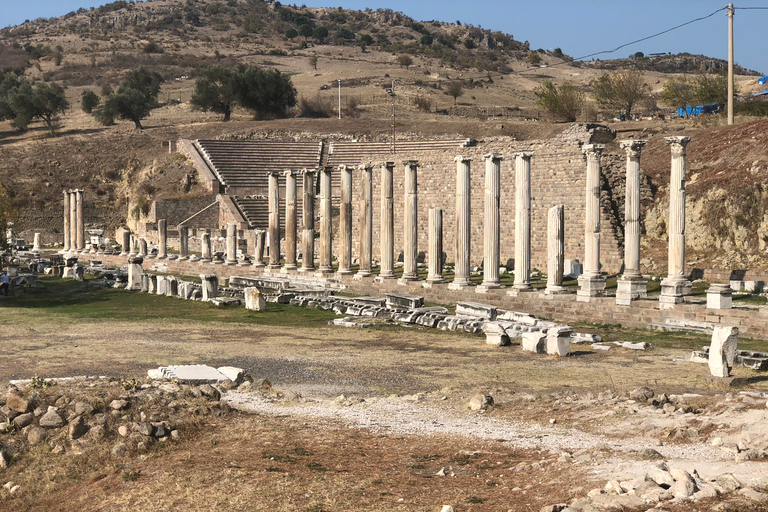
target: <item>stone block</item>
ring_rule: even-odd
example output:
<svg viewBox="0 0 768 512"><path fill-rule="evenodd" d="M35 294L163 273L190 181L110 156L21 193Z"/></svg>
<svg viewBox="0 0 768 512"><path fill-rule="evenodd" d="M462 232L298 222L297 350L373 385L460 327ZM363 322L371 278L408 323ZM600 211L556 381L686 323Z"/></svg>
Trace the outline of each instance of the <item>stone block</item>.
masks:
<svg viewBox="0 0 768 512"><path fill-rule="evenodd" d="M257 311L266 311L266 303L265 299L263 295L258 288L254 287L248 287L244 289L245 295L245 307L250 310Z"/></svg>
<svg viewBox="0 0 768 512"><path fill-rule="evenodd" d="M496 320L498 310L495 306L473 302L457 302L456 307L456 315L460 316L490 320Z"/></svg>
<svg viewBox="0 0 768 512"><path fill-rule="evenodd" d="M564 259L564 277L576 278L583 274L583 266L578 259Z"/></svg>
<svg viewBox="0 0 768 512"><path fill-rule="evenodd" d="M714 328L709 353L709 360L708 362L711 375L715 377L728 377L733 366L737 351L738 335L738 327L722 326L719 325Z"/></svg>
<svg viewBox="0 0 768 512"><path fill-rule="evenodd" d="M570 341L572 332L572 328L565 326L558 326L556 327L552 327L547 330L546 349L548 355L566 356L570 354Z"/></svg>
<svg viewBox="0 0 768 512"><path fill-rule="evenodd" d="M510 339L503 325L496 322L486 322L482 328L483 332L486 336L486 344L498 346L504 346L510 344Z"/></svg>
<svg viewBox="0 0 768 512"><path fill-rule="evenodd" d="M526 332L522 334L522 350L536 353L544 353L546 349L547 334L542 332Z"/></svg>
<svg viewBox="0 0 768 512"><path fill-rule="evenodd" d="M207 301L218 296L218 277L214 274L199 274L202 282L202 300Z"/></svg>
<svg viewBox="0 0 768 512"><path fill-rule="evenodd" d="M707 291L707 309L732 309L732 290L730 286L726 284L712 284Z"/></svg>
<svg viewBox="0 0 768 512"><path fill-rule="evenodd" d="M388 293L386 296L386 306L392 306L403 307L411 309L419 308L423 307L423 297L408 294L392 293Z"/></svg>

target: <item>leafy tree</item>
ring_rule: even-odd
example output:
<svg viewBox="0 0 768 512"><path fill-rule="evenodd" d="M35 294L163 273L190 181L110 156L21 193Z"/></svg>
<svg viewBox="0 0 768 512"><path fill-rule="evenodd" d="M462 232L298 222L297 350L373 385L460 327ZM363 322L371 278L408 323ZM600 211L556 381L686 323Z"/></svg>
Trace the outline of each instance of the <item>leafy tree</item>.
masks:
<svg viewBox="0 0 768 512"><path fill-rule="evenodd" d="M328 29L322 26L319 26L314 29L312 34L314 39L315 39L321 42L329 35Z"/></svg>
<svg viewBox="0 0 768 512"><path fill-rule="evenodd" d="M580 91L570 82L565 82L558 88L551 80L546 80L538 87L533 91L537 98L535 103L543 108L555 117L568 122L576 121L577 115L582 108L584 103L584 94Z"/></svg>
<svg viewBox="0 0 768 512"><path fill-rule="evenodd" d="M299 25L298 34L306 39L305 40L306 42L309 36L310 38L313 34L313 28L311 25L307 24L302 24L300 27Z"/></svg>
<svg viewBox="0 0 768 512"><path fill-rule="evenodd" d="M297 93L290 78L276 69L266 70L256 67L249 67L239 66L236 75L236 100L241 106L254 112L254 116L259 119L284 116L288 108L295 106Z"/></svg>
<svg viewBox="0 0 768 512"><path fill-rule="evenodd" d="M65 91L63 87L56 83L38 82L34 88L34 94L32 102L34 106L33 117L42 120L46 125L51 135L55 135L55 130L57 126L60 115L70 108L70 104L67 99Z"/></svg>
<svg viewBox="0 0 768 512"><path fill-rule="evenodd" d="M343 27L336 31L335 36L336 39L341 39L351 41L355 39L355 33L347 28Z"/></svg>
<svg viewBox="0 0 768 512"><path fill-rule="evenodd" d="M420 39L420 44L423 45L428 46L432 44L433 43L433 39L432 35L428 34L423 34Z"/></svg>
<svg viewBox="0 0 768 512"><path fill-rule="evenodd" d="M298 36L299 34L297 30L293 28L290 28L285 31L285 37L291 40Z"/></svg>
<svg viewBox="0 0 768 512"><path fill-rule="evenodd" d="M107 98L100 108L94 109L94 116L103 123L116 118L133 121L137 129L144 129L140 121L149 116L151 110L159 106L157 99L160 89L160 85L164 80L158 72L141 67L129 72L126 78L121 84L116 92Z"/></svg>
<svg viewBox="0 0 768 512"><path fill-rule="evenodd" d="M95 108L100 104L100 99L96 93L91 90L83 91L81 99L81 110L87 114L91 114L94 108Z"/></svg>
<svg viewBox="0 0 768 512"><path fill-rule="evenodd" d="M700 75L696 78L694 86L696 99L698 103L703 104L716 103L720 105L725 105L728 101L728 79L726 73L722 72L715 74L704 74ZM734 95L739 93L734 89Z"/></svg>
<svg viewBox="0 0 768 512"><path fill-rule="evenodd" d="M51 135L55 135L55 131L60 115L70 107L64 88L58 84L53 83L39 82L33 86L30 82L23 78L10 73L0 74L0 119L10 119L13 126L19 130L25 130L33 120L37 119L45 123Z"/></svg>
<svg viewBox="0 0 768 512"><path fill-rule="evenodd" d="M593 93L596 100L602 106L618 110L628 118L631 116L632 110L637 103L650 92L648 85L644 82L642 73L637 70L624 70L611 73L603 73L594 84Z"/></svg>
<svg viewBox="0 0 768 512"><path fill-rule="evenodd" d="M408 55L400 55L397 59L397 63L401 66L405 67L407 70L413 63L413 59Z"/></svg>
<svg viewBox="0 0 768 512"><path fill-rule="evenodd" d="M232 70L220 65L213 65L205 68L196 82L190 102L193 107L200 110L217 112L224 115L224 121L229 121L236 97L236 79Z"/></svg>
<svg viewBox="0 0 768 512"><path fill-rule="evenodd" d="M538 65L542 62L542 58L541 57L538 53L532 52L533 53L529 53L525 60L526 63L533 65Z"/></svg>
<svg viewBox="0 0 768 512"><path fill-rule="evenodd" d="M364 44L365 45L369 45L373 44L374 41L372 37L368 34L364 34L360 36L360 43Z"/></svg>
<svg viewBox="0 0 768 512"><path fill-rule="evenodd" d="M685 76L675 76L665 82L659 95L659 99L664 103L675 108L683 107L684 108L694 102L695 92L694 84Z"/></svg>
<svg viewBox="0 0 768 512"><path fill-rule="evenodd" d="M446 94L454 98L454 103L456 106L457 98L463 95L463 86L462 82L458 81L454 81L447 84Z"/></svg>

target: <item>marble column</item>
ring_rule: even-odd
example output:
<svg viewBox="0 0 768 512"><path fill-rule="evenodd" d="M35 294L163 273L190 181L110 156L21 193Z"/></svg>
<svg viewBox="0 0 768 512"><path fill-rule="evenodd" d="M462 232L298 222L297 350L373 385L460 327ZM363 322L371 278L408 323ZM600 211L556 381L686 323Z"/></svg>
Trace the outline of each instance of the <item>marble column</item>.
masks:
<svg viewBox="0 0 768 512"><path fill-rule="evenodd" d="M303 169L301 173L303 180L302 228L302 253L303 257L300 271L305 272L314 271L314 236L315 232L314 225L314 210L315 188L314 177L315 179L315 171L311 169Z"/></svg>
<svg viewBox="0 0 768 512"><path fill-rule="evenodd" d="M76 213L77 223L76 227L77 249L82 252L86 252L85 247L84 217L83 214L83 190L80 189L75 190L76 202Z"/></svg>
<svg viewBox="0 0 768 512"><path fill-rule="evenodd" d="M207 263L211 262L212 258L211 243L211 235L208 233L203 233L201 237L201 263Z"/></svg>
<svg viewBox="0 0 768 512"><path fill-rule="evenodd" d="M268 175L269 213L269 252L270 260L269 264L265 269L269 271L275 271L280 269L280 230L279 207L279 183L278 181L279 173L271 171Z"/></svg>
<svg viewBox="0 0 768 512"><path fill-rule="evenodd" d="M362 196L359 202L360 207L359 212L360 216L359 221L359 237L360 235L358 256L359 260L359 270L356 275L356 279L372 276L372 224L373 220L372 207L372 174L373 166L370 164L364 164L359 166L361 173L361 184Z"/></svg>
<svg viewBox="0 0 768 512"><path fill-rule="evenodd" d="M347 275L352 273L351 267L352 257L352 167L345 165L339 165L340 179L341 188L340 193L340 203L339 226L340 235L339 240L338 271L338 275Z"/></svg>
<svg viewBox="0 0 768 512"><path fill-rule="evenodd" d="M390 161L382 163L381 168L381 187L380 210L380 272L377 280L391 279L395 277L394 272L394 209L393 178L395 163Z"/></svg>
<svg viewBox="0 0 768 512"><path fill-rule="evenodd" d="M460 290L472 284L470 278L470 254L471 232L471 198L470 193L471 187L470 174L471 158L466 156L457 156L453 159L457 163L456 186L456 220L454 280L449 285L449 289Z"/></svg>
<svg viewBox="0 0 768 512"><path fill-rule="evenodd" d="M640 237L641 233L640 218L641 212L640 189L640 159L642 147L648 143L644 140L625 140L620 142L620 146L626 151L625 217L624 224L625 237L624 242L624 268L622 276L617 280L616 304L621 305L630 305L632 300L643 299L647 298L647 283L640 273Z"/></svg>
<svg viewBox="0 0 768 512"><path fill-rule="evenodd" d="M128 256L131 251L131 234L129 230L125 228L122 228L121 238L122 242L120 256Z"/></svg>
<svg viewBox="0 0 768 512"><path fill-rule="evenodd" d="M295 270L297 267L297 215L296 207L297 201L297 181L296 172L289 170L282 173L285 177L285 262L283 267L283 271Z"/></svg>
<svg viewBox="0 0 768 512"><path fill-rule="evenodd" d="M404 185L404 265L403 274L399 282L404 284L408 281L418 280L417 264L418 250L418 208L417 175L419 162L410 160L402 162L405 168Z"/></svg>
<svg viewBox="0 0 768 512"><path fill-rule="evenodd" d="M186 226L178 226L179 238L179 260L185 261L189 259L189 228Z"/></svg>
<svg viewBox="0 0 768 512"><path fill-rule="evenodd" d="M687 279L685 275L685 198L686 147L691 137L677 136L665 137L665 141L671 150L671 174L669 192L669 213L668 234L669 238L668 261L668 275L661 283L660 309L672 309L675 304L683 302L685 295L690 292L691 283Z"/></svg>
<svg viewBox="0 0 768 512"><path fill-rule="evenodd" d="M333 237L332 228L332 167L326 167L320 170L320 192L321 196L320 201L320 248L318 274L321 275L333 272L332 259L333 254L332 247L332 241Z"/></svg>
<svg viewBox="0 0 768 512"><path fill-rule="evenodd" d="M515 235L515 264L513 289L508 292L511 296L519 293L533 291L530 281L531 259L531 159L533 155L533 151L522 151L514 154L515 160L515 204L516 212Z"/></svg>
<svg viewBox="0 0 768 512"><path fill-rule="evenodd" d="M443 238L442 215L442 209L433 208L429 210L428 228L429 232L428 275L427 280L421 285L426 288L431 288L433 284L444 283L443 272Z"/></svg>
<svg viewBox="0 0 768 512"><path fill-rule="evenodd" d="M63 192L64 202L64 214L63 218L64 222L63 229L64 238L63 245L64 243L63 251L66 252L70 251L71 247L70 217L70 195L68 191L64 190Z"/></svg>
<svg viewBox="0 0 768 512"><path fill-rule="evenodd" d="M550 295L567 293L567 291L563 286L564 260L564 205L557 205L549 209L548 216L548 264L547 285L545 291L545 295Z"/></svg>
<svg viewBox="0 0 768 512"><path fill-rule="evenodd" d="M70 197L70 242L71 252L74 252L78 250L77 239L77 227L78 223L77 216L77 194L71 190L69 191Z"/></svg>
<svg viewBox="0 0 768 512"><path fill-rule="evenodd" d="M605 278L600 271L600 248L601 226L600 191L600 161L602 152L605 146L598 144L583 145L582 149L586 157L586 187L585 218L585 249L584 272L578 279L579 287L577 294L577 301L589 302L592 297L604 296L605 292Z"/></svg>
<svg viewBox="0 0 768 512"><path fill-rule="evenodd" d="M237 231L237 223L227 223L226 254L226 265L237 265L237 246L238 242Z"/></svg>
<svg viewBox="0 0 768 512"><path fill-rule="evenodd" d="M503 155L491 153L484 155L485 163L484 214L484 249L483 272L483 283L475 290L481 294L488 290L500 287L499 265L500 257L500 167Z"/></svg>
<svg viewBox="0 0 768 512"><path fill-rule="evenodd" d="M157 223L158 231L158 250L157 259L167 259L167 219L159 219Z"/></svg>
<svg viewBox="0 0 768 512"><path fill-rule="evenodd" d="M41 252L42 250L41 233L37 232L34 235L33 249L31 249L35 252Z"/></svg>
<svg viewBox="0 0 768 512"><path fill-rule="evenodd" d="M264 250L266 234L265 230L258 230L255 232L254 255L253 266L257 268L262 268L265 266L264 261Z"/></svg>
<svg viewBox="0 0 768 512"><path fill-rule="evenodd" d="M142 257L146 257L148 253L148 245L146 239L140 237L139 242L139 251L138 255Z"/></svg>

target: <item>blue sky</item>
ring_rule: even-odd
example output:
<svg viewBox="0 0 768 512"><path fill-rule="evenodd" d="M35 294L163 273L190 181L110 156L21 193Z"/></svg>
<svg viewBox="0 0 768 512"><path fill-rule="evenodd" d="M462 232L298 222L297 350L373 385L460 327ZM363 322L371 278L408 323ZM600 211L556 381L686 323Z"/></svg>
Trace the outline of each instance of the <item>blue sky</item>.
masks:
<svg viewBox="0 0 768 512"><path fill-rule="evenodd" d="M577 57L612 48L711 13L725 6L726 0L477 0L470 1L436 0L304 0L308 6L344 7L349 9L388 8L402 12L418 20L458 21L512 34L517 40L530 42L532 48L552 49L559 47L567 54ZM657 38L625 48L601 58L625 57L634 52L686 52L727 59L727 23L724 11L709 18ZM768 23L768 10L738 10L742 7L768 7L766 0L749 0L748 4L734 2L737 9L734 21L736 63L764 73L768 73L768 39L765 34ZM69 0L1 0L0 26L16 25L27 19L59 16L78 8L102 5L105 1Z"/></svg>

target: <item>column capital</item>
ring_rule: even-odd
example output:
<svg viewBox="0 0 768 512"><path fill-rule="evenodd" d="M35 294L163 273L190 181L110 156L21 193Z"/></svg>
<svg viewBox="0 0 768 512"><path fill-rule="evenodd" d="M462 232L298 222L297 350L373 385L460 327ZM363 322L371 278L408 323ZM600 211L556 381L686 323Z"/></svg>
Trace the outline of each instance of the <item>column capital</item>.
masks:
<svg viewBox="0 0 768 512"><path fill-rule="evenodd" d="M605 147L605 144L587 144L582 146L582 151L588 158L591 156L600 156Z"/></svg>
<svg viewBox="0 0 768 512"><path fill-rule="evenodd" d="M298 172L298 171L287 169L288 170L281 171L280 170L279 175L286 176L286 177L291 176L295 176Z"/></svg>
<svg viewBox="0 0 768 512"><path fill-rule="evenodd" d="M345 164L339 164L337 167L338 170L343 171L352 170L354 166L350 166Z"/></svg>
<svg viewBox="0 0 768 512"><path fill-rule="evenodd" d="M278 177L284 173L286 171L267 171L266 174L267 176L272 177Z"/></svg>
<svg viewBox="0 0 768 512"><path fill-rule="evenodd" d="M678 154L678 155L685 154L685 149L687 145L690 141L690 137L684 136L672 136L668 137L665 137L665 143L670 146L672 151L673 155Z"/></svg>
<svg viewBox="0 0 768 512"><path fill-rule="evenodd" d="M380 163L381 167L390 168L394 168L396 164L395 163L394 161L386 161L384 162Z"/></svg>
<svg viewBox="0 0 768 512"><path fill-rule="evenodd" d="M503 160L504 158L502 154L498 153L488 153L483 155L483 158L486 159L499 160Z"/></svg>
<svg viewBox="0 0 768 512"><path fill-rule="evenodd" d="M624 149L626 153L627 157L634 158L639 157L642 149L649 142L646 140L640 140L631 139L619 141L620 147Z"/></svg>
<svg viewBox="0 0 768 512"><path fill-rule="evenodd" d="M473 158L469 156L461 155L459 155L454 158L455 163L456 162L469 162L473 160Z"/></svg>
<svg viewBox="0 0 768 512"><path fill-rule="evenodd" d="M358 170L370 172L372 171L374 166L372 163L368 162L369 163L363 163L358 165Z"/></svg>
<svg viewBox="0 0 768 512"><path fill-rule="evenodd" d="M405 160L401 163L405 166L408 167L419 167L419 162L415 160Z"/></svg>
<svg viewBox="0 0 768 512"><path fill-rule="evenodd" d="M298 171L297 172L298 174L305 175L312 175L319 171L317 170L319 169L313 169L305 168Z"/></svg>
<svg viewBox="0 0 768 512"><path fill-rule="evenodd" d="M518 159L516 158L529 159L534 155L534 152L532 151L519 151L512 154L513 158Z"/></svg>

